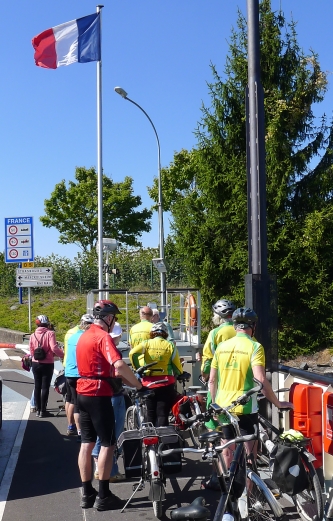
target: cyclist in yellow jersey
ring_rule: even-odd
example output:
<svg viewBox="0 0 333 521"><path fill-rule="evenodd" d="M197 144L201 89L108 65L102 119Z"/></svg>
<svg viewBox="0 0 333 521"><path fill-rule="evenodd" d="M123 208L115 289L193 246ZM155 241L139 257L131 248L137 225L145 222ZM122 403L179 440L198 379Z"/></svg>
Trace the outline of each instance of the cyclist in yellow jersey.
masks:
<svg viewBox="0 0 333 521"><path fill-rule="evenodd" d="M144 306L139 310L140 319L140 323L136 324L130 329L129 336L129 343L132 349L143 341L150 338L150 333L152 325L153 311L149 306Z"/></svg>
<svg viewBox="0 0 333 521"><path fill-rule="evenodd" d="M212 307L214 314L212 320L213 324L218 326L211 330L204 345L202 359L201 372L203 377L206 381L209 379L209 375L214 354L218 344L235 336L236 334L231 318L232 314L236 307L232 302L226 299L219 299ZM213 419L212 419L205 423L206 428L212 430L216 428L219 424ZM208 408L211 402L211 397L210 392L208 392L206 406Z"/></svg>
<svg viewBox="0 0 333 521"><path fill-rule="evenodd" d="M263 384L262 392L269 401L278 408L293 408L292 403L278 400L265 374L265 355L263 346L252 338L254 334L257 320L257 314L250 308L239 308L232 314L232 319L236 332L236 336L218 345L211 366L209 385L212 401L222 406L227 406L238 397L255 386L254 377ZM254 425L258 423L258 407L256 395L252 395L248 403L243 406L237 406L235 411L239 418L239 424L242 435L252 434L254 430ZM234 438L234 434L230 425L225 425L222 429L224 434L226 440ZM252 452L256 457L256 441L245 443L247 452ZM225 450L226 462L231 464L233 447Z"/></svg>
<svg viewBox="0 0 333 521"><path fill-rule="evenodd" d="M165 323L160 322L153 325L150 332L150 339L144 341L132 349L129 354L130 361L135 369L139 367L153 362L157 362L155 366L150 367L141 379L143 386L150 384L148 387L154 390L154 395L146 397L147 415L147 421L159 427L168 425L168 415L176 397L175 388L176 376L183 373L178 351L174 344L167 340L168 334L168 329ZM166 381L159 383L162 380Z"/></svg>
<svg viewBox="0 0 333 521"><path fill-rule="evenodd" d="M203 376L207 381L209 377L211 363L218 344L236 335L233 325L232 319L232 314L236 307L230 300L222 299L216 302L212 307L214 314L212 320L213 323L216 327L210 331L204 346L203 350L201 370Z"/></svg>

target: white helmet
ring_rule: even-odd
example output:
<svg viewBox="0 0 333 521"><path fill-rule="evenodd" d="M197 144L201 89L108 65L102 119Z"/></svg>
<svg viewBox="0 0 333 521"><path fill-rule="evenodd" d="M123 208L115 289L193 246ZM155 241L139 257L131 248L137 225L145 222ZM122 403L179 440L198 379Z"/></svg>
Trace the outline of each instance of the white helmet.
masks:
<svg viewBox="0 0 333 521"><path fill-rule="evenodd" d="M48 326L50 322L49 321L48 317L45 315L40 315L36 318L35 322L37 326Z"/></svg>
<svg viewBox="0 0 333 521"><path fill-rule="evenodd" d="M161 322L157 322L159 323L154 324L151 329L151 332L158 332L162 333L162 332L167 334L168 336L168 330L167 326L163 323Z"/></svg>
<svg viewBox="0 0 333 521"><path fill-rule="evenodd" d="M81 321L89 324L93 324L94 322L94 318L92 314L84 314L83 316L82 314Z"/></svg>

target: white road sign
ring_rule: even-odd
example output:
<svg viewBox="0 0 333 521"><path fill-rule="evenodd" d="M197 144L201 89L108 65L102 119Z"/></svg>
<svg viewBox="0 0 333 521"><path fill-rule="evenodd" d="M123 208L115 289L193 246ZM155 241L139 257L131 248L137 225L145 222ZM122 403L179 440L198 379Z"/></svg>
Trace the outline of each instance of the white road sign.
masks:
<svg viewBox="0 0 333 521"><path fill-rule="evenodd" d="M37 268L17 268L16 271L16 276L21 275L28 275L47 274L52 274L53 272L53 268L51 267L39 267Z"/></svg>
<svg viewBox="0 0 333 521"><path fill-rule="evenodd" d="M27 280L51 280L53 279L53 275L51 274L38 274L40 273L31 275L26 274L20 275L19 273L16 277L17 282L18 281Z"/></svg>
<svg viewBox="0 0 333 521"><path fill-rule="evenodd" d="M16 280L16 287L40 287L53 286L53 280Z"/></svg>
<svg viewBox="0 0 333 521"><path fill-rule="evenodd" d="M14 217L12 218L5 218L5 262L8 263L16 262L17 263L29 261L34 261L33 240L33 217Z"/></svg>

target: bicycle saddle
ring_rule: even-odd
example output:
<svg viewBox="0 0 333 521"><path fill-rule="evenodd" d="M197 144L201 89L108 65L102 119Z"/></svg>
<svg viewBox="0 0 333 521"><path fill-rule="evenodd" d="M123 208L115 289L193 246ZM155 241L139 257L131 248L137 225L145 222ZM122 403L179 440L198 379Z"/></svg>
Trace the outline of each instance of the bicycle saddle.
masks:
<svg viewBox="0 0 333 521"><path fill-rule="evenodd" d="M210 516L210 512L205 506L205 499L202 497L198 497L189 505L172 510L170 514L171 519L176 521L187 520L191 520L204 521Z"/></svg>
<svg viewBox="0 0 333 521"><path fill-rule="evenodd" d="M177 376L177 380L180 381L189 381L191 377L191 374L185 371L183 373Z"/></svg>
<svg viewBox="0 0 333 521"><path fill-rule="evenodd" d="M210 431L199 435L198 440L205 443L207 442L209 443L213 443L222 438L223 437L223 433L222 432L214 431Z"/></svg>

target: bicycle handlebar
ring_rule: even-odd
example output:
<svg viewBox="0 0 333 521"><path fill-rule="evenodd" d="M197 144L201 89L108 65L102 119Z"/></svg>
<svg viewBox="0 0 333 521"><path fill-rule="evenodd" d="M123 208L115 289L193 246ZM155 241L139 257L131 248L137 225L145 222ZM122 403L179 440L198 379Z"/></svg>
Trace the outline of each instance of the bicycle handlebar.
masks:
<svg viewBox="0 0 333 521"><path fill-rule="evenodd" d="M150 367L151 367L157 364L157 362L152 362L150 363L145 365L135 370L136 373L140 376Z"/></svg>

